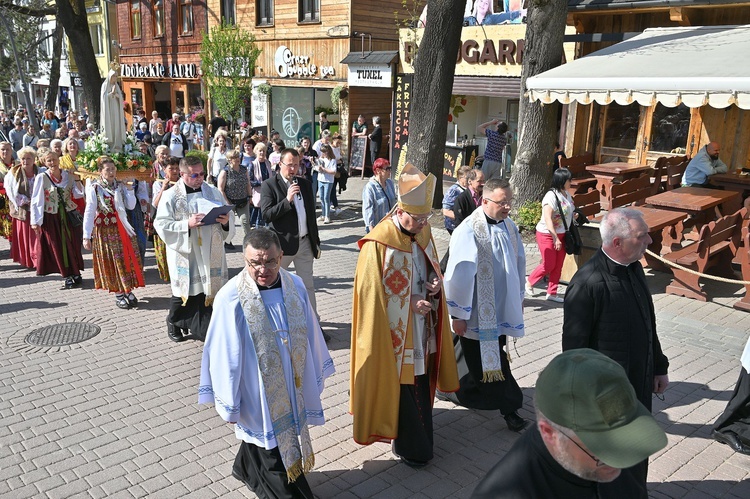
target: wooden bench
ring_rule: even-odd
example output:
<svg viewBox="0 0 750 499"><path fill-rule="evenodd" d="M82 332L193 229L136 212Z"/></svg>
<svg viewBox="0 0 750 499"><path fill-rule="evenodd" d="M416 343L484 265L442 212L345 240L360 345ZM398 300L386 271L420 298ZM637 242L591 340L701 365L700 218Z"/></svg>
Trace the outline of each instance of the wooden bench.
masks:
<svg viewBox="0 0 750 499"><path fill-rule="evenodd" d="M740 246L744 221L747 215L747 209L743 208L733 214L725 216L702 227L697 241L669 254L665 255L666 259L689 269L702 273L709 269L713 270L712 274L731 278L736 277L732 268L732 261ZM699 276L677 268L672 268L674 277L671 283L665 288L667 293L696 299L700 301L707 301L707 294L703 291L699 282Z"/></svg>
<svg viewBox="0 0 750 499"><path fill-rule="evenodd" d="M645 204L645 199L652 194L651 176L647 173L636 178L628 180L618 184L613 184L610 191L611 195L610 205L610 209L631 205L641 205Z"/></svg>
<svg viewBox="0 0 750 499"><path fill-rule="evenodd" d="M685 155L681 156L667 156L659 157L655 162L652 180L652 196L664 190L670 190L676 186L680 185L682 176L689 160L688 156ZM675 178L670 186L668 182L668 167L672 165L672 176L679 177L679 181Z"/></svg>
<svg viewBox="0 0 750 499"><path fill-rule="evenodd" d="M585 167L589 165L595 164L593 153L586 153L582 155L572 156L569 158L560 158L560 166L566 168L570 171L572 176L571 183L571 187L575 193L586 193L590 187L596 186L596 180L594 176L587 172Z"/></svg>
<svg viewBox="0 0 750 499"><path fill-rule="evenodd" d="M572 194L571 196L573 200L574 206L578 209L590 220L599 214L601 210L600 197L599 193L596 189L592 189L587 192L583 193Z"/></svg>

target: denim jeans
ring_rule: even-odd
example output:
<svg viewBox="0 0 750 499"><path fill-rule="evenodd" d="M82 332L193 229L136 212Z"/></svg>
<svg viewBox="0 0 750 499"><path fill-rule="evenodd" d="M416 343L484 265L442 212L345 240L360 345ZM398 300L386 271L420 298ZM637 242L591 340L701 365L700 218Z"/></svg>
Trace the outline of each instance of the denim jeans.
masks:
<svg viewBox="0 0 750 499"><path fill-rule="evenodd" d="M332 189L333 183L319 181L318 183L319 189L318 193L321 200L322 212L322 217L329 217L330 207L330 196Z"/></svg>

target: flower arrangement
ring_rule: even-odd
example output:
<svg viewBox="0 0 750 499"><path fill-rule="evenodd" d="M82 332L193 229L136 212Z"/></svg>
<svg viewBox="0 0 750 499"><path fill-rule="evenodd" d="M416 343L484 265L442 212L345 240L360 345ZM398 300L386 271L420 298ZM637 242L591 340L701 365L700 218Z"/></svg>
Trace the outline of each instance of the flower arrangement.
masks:
<svg viewBox="0 0 750 499"><path fill-rule="evenodd" d="M84 149L79 152L76 158L76 162L79 171L86 172L97 173L98 169L96 161L100 156L105 155L109 156L113 159L118 171L125 171L131 173L137 173L150 175L151 169L151 158L142 154L135 148L135 140L133 134L127 134L122 153L111 152L107 143L106 138L103 134L94 134L86 141Z"/></svg>

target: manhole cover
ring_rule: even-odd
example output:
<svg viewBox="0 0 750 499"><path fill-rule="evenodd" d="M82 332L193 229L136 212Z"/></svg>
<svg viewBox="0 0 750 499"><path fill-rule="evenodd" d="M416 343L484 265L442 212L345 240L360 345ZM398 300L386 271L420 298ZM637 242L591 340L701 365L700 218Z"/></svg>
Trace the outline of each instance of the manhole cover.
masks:
<svg viewBox="0 0 750 499"><path fill-rule="evenodd" d="M56 324L34 330L25 337L25 342L31 345L45 347L70 345L83 342L92 338L101 332L101 328L95 324L79 322L70 322L66 323Z"/></svg>

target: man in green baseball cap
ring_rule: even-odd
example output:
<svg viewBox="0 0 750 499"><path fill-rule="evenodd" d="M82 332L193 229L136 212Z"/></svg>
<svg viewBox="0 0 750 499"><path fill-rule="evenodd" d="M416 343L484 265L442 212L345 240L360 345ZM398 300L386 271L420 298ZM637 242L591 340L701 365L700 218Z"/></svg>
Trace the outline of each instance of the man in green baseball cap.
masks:
<svg viewBox="0 0 750 499"><path fill-rule="evenodd" d="M620 475L621 470L636 465L667 445L667 437L647 408L639 402L623 368L605 355L590 349L575 349L563 353L554 358L540 374L536 384L535 402L537 423L524 434L504 457L491 469L472 494L471 499L557 497L594 498L606 497L598 490L598 484L612 482Z"/></svg>

